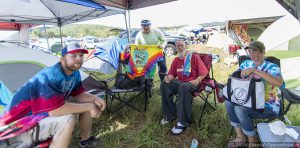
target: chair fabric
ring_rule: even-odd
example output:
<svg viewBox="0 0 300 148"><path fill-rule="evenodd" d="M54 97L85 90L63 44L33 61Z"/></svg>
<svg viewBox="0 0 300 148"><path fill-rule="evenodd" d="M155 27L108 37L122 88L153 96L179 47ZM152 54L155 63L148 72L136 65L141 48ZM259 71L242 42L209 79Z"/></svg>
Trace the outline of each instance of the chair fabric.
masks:
<svg viewBox="0 0 300 148"><path fill-rule="evenodd" d="M209 72L209 74L203 79L201 83L198 91L197 91L193 94L196 98L198 96L204 101L204 105L200 114L200 115L198 123L200 127L200 125L206 108L208 106L214 110L215 110L216 104L216 87L217 87L216 83L217 83L214 78L212 64L212 55L210 54L198 53L198 55L201 59ZM214 105L214 107L209 101L210 95L213 95Z"/></svg>

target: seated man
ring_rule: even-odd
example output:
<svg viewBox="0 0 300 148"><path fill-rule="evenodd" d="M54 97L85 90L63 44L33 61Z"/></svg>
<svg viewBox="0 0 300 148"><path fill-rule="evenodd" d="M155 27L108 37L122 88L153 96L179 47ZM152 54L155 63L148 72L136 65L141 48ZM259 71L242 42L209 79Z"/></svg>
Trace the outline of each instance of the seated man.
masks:
<svg viewBox="0 0 300 148"><path fill-rule="evenodd" d="M179 135L184 131L191 121L192 109L193 93L199 89L199 85L201 81L205 78L208 73L208 71L200 57L195 54L191 52L187 52L185 42L182 40L177 40L176 45L178 56L173 61L170 69L168 75L164 79L162 83L160 88L162 99L163 112L165 116L161 121L162 126L163 125L168 123L172 120L176 119L176 115L177 113L178 121L176 126L172 128L171 132L175 135ZM177 107L173 101L173 96L177 94L178 96ZM174 78L178 77L178 79Z"/></svg>
<svg viewBox="0 0 300 148"><path fill-rule="evenodd" d="M52 138L52 142L50 143L50 147L56 147L63 148L68 146L72 137L72 133L76 120L75 115L79 114L79 123L81 131L81 141L79 144L80 147L86 147L97 139L91 135L92 119L100 116L106 105L104 101L96 96L86 93L81 83L81 78L79 70L83 62L83 55L89 52L82 48L77 44L71 44L62 49L62 55L60 62L39 72L20 88L13 97L6 107L4 113L0 117L0 126L9 124L23 117L30 115L42 114L46 117L39 121L40 128L39 135L39 141L43 141ZM18 147L30 147L33 143L33 132L31 130L16 137L9 139L9 143L18 143ZM70 101L69 96L74 97L74 100Z"/></svg>
<svg viewBox="0 0 300 148"><path fill-rule="evenodd" d="M282 77L280 68L275 64L264 60L265 48L264 43L257 41L253 41L244 49L248 49L250 56L251 60L246 60L241 64L239 69L242 70L241 77L245 77L253 74L257 78L262 78L265 85L265 107L263 112L253 109L242 106L237 105L231 102L226 100L226 107L227 113L229 117L231 125L234 127L237 135L235 139L229 142L229 146L235 147L234 143L246 142L244 134L248 137L248 142L251 143L257 142L255 137L256 133L253 125L250 118L263 118L274 117L278 116L281 107L280 98L276 95L278 94L277 89L279 87L284 87L284 82Z"/></svg>

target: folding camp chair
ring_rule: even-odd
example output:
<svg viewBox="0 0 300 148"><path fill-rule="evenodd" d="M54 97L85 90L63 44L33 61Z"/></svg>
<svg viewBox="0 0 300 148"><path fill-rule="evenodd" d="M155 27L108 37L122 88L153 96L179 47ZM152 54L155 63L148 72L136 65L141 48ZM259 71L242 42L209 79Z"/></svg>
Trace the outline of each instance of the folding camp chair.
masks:
<svg viewBox="0 0 300 148"><path fill-rule="evenodd" d="M289 109L292 104L299 104L300 101L296 99L299 99L299 95L298 98L290 92L289 90L285 89L281 89L281 94L280 96L282 100L281 103L281 108L278 116L277 117L263 118L266 119L266 122L270 122L276 119L281 119L279 120L290 122L286 116L285 116ZM269 62L273 63L279 66L280 68L280 59L277 58L272 56L267 56L269 57L265 57L265 60ZM249 56L240 56L239 59L239 65L246 60L251 60ZM285 98L289 103L287 108L285 108L284 101Z"/></svg>
<svg viewBox="0 0 300 148"><path fill-rule="evenodd" d="M204 105L202 109L198 123L200 127L200 125L204 112L207 106L208 106L214 110L215 110L216 104L216 89L217 85L215 80L214 79L212 64L212 56L213 55L209 54L198 53L198 55L201 59L209 72L209 73L204 80L203 79L200 85L200 89L194 93L195 98L196 97L198 96L204 101ZM214 107L209 101L209 99L211 94L213 95L214 105Z"/></svg>
<svg viewBox="0 0 300 148"><path fill-rule="evenodd" d="M140 111L144 110L145 111L147 110L148 98L151 97L151 88L149 88L149 84L152 88L152 82L149 80L143 79L144 77L139 80L135 80L127 79L128 85L132 84L135 85L129 88L124 88L119 86L120 82L120 79L127 78L126 76L127 75L122 73L122 67L125 62L126 64L126 61L119 60L119 67L114 76L110 78L104 80L92 72L85 69L86 71L84 72L89 73L90 76L84 80L83 81L82 83L89 93L95 94L100 97L105 98L107 106L107 111L111 113L113 113L119 110L124 106L128 106L135 110ZM141 96L143 96L144 101L144 105L143 109L139 109L141 108L135 106L132 102L140 97ZM113 108L113 104L114 100L115 100L119 101L120 105ZM108 85L114 82L113 86ZM94 57L92 58L96 58L98 57Z"/></svg>

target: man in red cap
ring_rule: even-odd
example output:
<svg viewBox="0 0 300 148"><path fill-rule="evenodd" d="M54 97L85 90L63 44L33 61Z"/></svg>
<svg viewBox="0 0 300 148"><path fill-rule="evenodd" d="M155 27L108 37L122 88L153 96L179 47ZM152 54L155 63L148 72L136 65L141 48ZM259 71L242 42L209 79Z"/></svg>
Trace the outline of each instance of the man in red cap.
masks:
<svg viewBox="0 0 300 148"><path fill-rule="evenodd" d="M76 120L76 116L79 115L79 124L81 131L81 142L79 143L79 147L86 147L89 145L94 143L97 139L91 135L92 122L92 118L96 118L100 116L106 105L102 99L94 95L88 94L84 89L81 83L81 78L79 70L82 66L84 54L88 53L88 51L84 49L78 44L71 44L62 49L62 57L58 63L39 72L20 88L6 107L4 112L0 117L0 126L7 125L24 117L31 116L38 116L43 118L38 121L40 128L38 141L48 140L47 139L52 138L52 142L50 143L50 147L68 147L69 144L72 137L72 133ZM34 144L33 131L29 129L29 131L13 138L9 139L9 143L19 143L15 146L22 147L30 147ZM69 99L70 95L73 99ZM0 146L4 143L0 143Z"/></svg>

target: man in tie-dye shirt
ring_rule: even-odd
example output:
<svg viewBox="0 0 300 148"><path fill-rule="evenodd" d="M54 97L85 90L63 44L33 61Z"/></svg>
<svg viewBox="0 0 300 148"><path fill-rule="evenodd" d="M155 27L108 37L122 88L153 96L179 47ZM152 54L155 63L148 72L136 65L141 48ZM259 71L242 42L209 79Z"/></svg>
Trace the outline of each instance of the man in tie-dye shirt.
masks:
<svg viewBox="0 0 300 148"><path fill-rule="evenodd" d="M248 142L252 143L256 142L256 137L255 139L256 133L254 127L252 123L251 118L263 118L274 117L278 116L280 109L281 101L279 97L277 96L279 87L284 87L284 83L279 66L273 63L264 60L265 51L265 47L263 43L258 41L253 41L244 49L247 49L250 56L251 60L247 60L242 63L241 64L239 69L242 70L241 77L247 77L252 74L256 78L262 78L265 85L265 107L263 112L253 109L242 106L237 105L231 102L226 100L226 108L228 116L230 120L231 125L235 128L237 135L235 139L229 142L229 147L234 146L235 143L241 143L246 141L244 134L248 137Z"/></svg>
<svg viewBox="0 0 300 148"><path fill-rule="evenodd" d="M47 140L49 138L53 138L50 146L57 147L68 147L69 144L72 137L72 133L76 119L74 115L79 114L79 123L81 131L81 141L79 144L80 147L88 147L86 146L97 139L90 135L92 126L92 118L99 117L104 109L106 105L104 101L96 96L86 93L81 83L81 79L79 70L83 62L83 55L89 52L77 44L71 44L62 49L62 55L60 62L51 67L44 69L39 72L20 88L13 97L6 107L4 113L0 117L0 126L6 125L24 117L32 115L43 115L43 119L39 121L40 128L39 137L39 141ZM18 147L31 147L33 142L32 136L33 137L32 131L28 131L16 137L9 139L10 143L14 143L19 142ZM71 95L73 97L71 102L69 99Z"/></svg>

